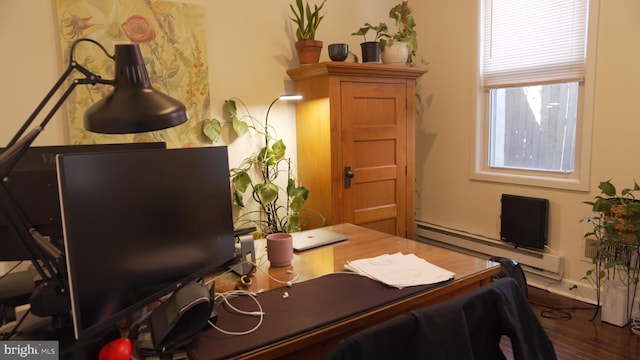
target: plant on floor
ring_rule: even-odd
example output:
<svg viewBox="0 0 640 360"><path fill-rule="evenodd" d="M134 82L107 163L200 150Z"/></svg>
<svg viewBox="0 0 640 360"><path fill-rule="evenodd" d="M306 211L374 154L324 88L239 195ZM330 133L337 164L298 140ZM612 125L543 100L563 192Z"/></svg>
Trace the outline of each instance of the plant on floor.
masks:
<svg viewBox="0 0 640 360"><path fill-rule="evenodd" d="M635 196L636 192L640 191L640 186L634 181L633 188L626 188L618 192L610 179L599 183L600 194L595 197L593 201L585 201L584 203L590 206L595 215L586 216L580 221L589 223L594 227L584 235L585 239L589 239L595 248L595 254L592 260L594 268L587 271L584 279L593 285L597 291L597 300L600 305L600 294L603 283L608 280L616 280L627 286L634 296L640 279L640 202ZM634 305L632 301L630 308Z"/></svg>
<svg viewBox="0 0 640 360"><path fill-rule="evenodd" d="M241 209L245 209L247 205L245 195L246 191L251 189L249 200L253 200L258 205L258 210L248 211L240 215L235 221L236 228L255 226L258 231L255 236L262 237L267 234L281 232L292 232L301 231L306 222L301 214L306 211L315 213L322 218L324 226L327 220L320 214L303 206L309 195L309 190L297 183L293 173L290 158L286 157L286 147L282 139L277 139L274 135L274 129L263 125L250 113L247 106L238 98L232 98L225 101L224 106L225 115L230 119L234 130L238 136L242 136L250 129L256 131L265 141L264 146L241 161L237 167L230 169L230 173L233 197L233 204ZM202 133L213 142L218 140L223 121L215 119L205 120ZM237 106L238 102L242 107L244 115L239 115Z"/></svg>

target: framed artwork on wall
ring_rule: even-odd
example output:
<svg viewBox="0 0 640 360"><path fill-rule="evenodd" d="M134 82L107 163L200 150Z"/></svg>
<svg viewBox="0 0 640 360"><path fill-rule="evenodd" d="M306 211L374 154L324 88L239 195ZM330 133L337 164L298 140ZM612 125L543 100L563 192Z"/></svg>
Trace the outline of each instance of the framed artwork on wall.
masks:
<svg viewBox="0 0 640 360"><path fill-rule="evenodd" d="M172 1L118 0L113 1L95 0L57 0L57 10L61 49L66 67L72 43L79 38L90 38L99 42L112 54L116 43L135 43L139 44L153 87L181 101L187 106L189 120L180 126L160 131L136 134L118 135L99 134L86 131L83 126L83 115L86 109L111 90L109 86L101 85L78 87L65 102L70 144L161 141L166 142L168 148L198 146L202 144L201 133L202 120L209 116L210 109L204 5L192 2ZM105 78L114 78L114 62L97 47L88 44L76 47L74 59L95 73Z"/></svg>

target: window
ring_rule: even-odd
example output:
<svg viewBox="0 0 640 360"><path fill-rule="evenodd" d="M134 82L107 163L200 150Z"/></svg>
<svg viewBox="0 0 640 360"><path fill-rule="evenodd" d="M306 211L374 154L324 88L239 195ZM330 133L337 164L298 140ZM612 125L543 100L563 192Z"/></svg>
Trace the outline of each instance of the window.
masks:
<svg viewBox="0 0 640 360"><path fill-rule="evenodd" d="M481 0L480 31L480 85L482 97L477 135L476 160L474 166L474 177L483 180L503 181L523 184L586 190L588 171L588 145L584 142L590 139L590 113L585 113L585 92L593 93L586 85L590 70L587 65L589 0Z"/></svg>
<svg viewBox="0 0 640 360"><path fill-rule="evenodd" d="M569 82L547 85L536 85L521 87L490 89L491 105L489 109L490 122L489 165L493 167L520 169L542 170L567 173L575 171L575 134L577 118L578 82Z"/></svg>

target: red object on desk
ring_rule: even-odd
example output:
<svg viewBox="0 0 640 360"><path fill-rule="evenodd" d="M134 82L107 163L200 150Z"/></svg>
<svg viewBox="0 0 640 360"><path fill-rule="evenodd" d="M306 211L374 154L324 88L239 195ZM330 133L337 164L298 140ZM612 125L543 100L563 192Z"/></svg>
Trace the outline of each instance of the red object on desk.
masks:
<svg viewBox="0 0 640 360"><path fill-rule="evenodd" d="M132 352L132 345L130 339L126 338L120 338L109 342L103 346L99 353L98 358L100 360L129 360L131 356Z"/></svg>

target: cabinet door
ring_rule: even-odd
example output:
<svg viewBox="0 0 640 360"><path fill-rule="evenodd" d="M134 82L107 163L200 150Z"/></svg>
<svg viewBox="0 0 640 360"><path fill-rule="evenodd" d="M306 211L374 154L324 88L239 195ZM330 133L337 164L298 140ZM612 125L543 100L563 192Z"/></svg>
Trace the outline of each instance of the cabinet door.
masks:
<svg viewBox="0 0 640 360"><path fill-rule="evenodd" d="M342 167L346 173L343 179L343 209L344 221L392 234L405 236L407 230L406 175L407 158L406 149L407 129L406 124L406 84L400 83L370 82L366 83L346 81L341 83L341 93ZM353 177L346 176L350 170Z"/></svg>

